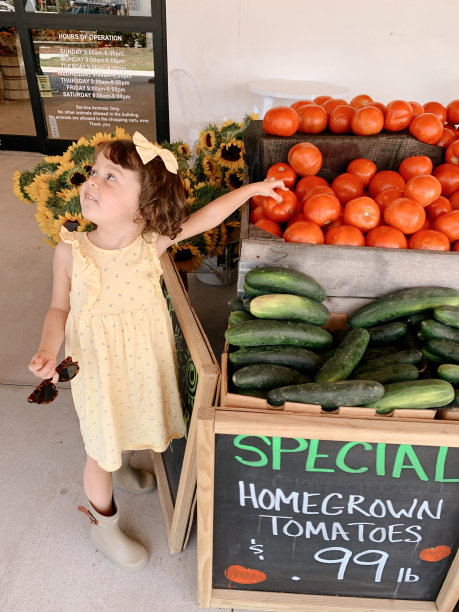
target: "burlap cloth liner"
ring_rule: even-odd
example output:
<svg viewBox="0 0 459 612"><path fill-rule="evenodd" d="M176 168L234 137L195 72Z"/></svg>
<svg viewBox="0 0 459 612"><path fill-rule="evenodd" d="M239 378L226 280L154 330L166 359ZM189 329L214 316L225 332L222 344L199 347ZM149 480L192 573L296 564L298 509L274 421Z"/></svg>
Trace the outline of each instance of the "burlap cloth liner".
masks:
<svg viewBox="0 0 459 612"><path fill-rule="evenodd" d="M415 155L426 155L432 159L434 166L444 162L444 148L426 144L419 141L406 132L398 133L382 133L372 136L358 136L350 134L338 135L325 132L318 134L307 134L297 133L289 138L267 135L262 131L262 121L258 120L250 123L245 133L245 159L248 169L249 182L263 180L269 167L278 162L286 162L289 149L299 142L310 142L319 148L323 156L323 165L318 175L330 182L339 174L345 172L347 166L353 159L361 157L368 158L375 162L379 170L397 170L401 161L407 157Z"/></svg>

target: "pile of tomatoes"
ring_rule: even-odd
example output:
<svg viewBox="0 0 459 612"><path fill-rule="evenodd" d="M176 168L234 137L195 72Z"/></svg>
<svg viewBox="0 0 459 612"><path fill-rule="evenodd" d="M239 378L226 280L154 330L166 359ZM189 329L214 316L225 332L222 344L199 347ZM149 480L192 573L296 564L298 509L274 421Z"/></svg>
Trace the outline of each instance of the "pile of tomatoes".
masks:
<svg viewBox="0 0 459 612"><path fill-rule="evenodd" d="M459 123L459 100L453 100L446 106L438 102L432 101L422 105L416 101L393 100L386 105L374 101L366 93L354 97L348 104L344 99L335 99L328 96L318 96L313 101L301 100L289 106L278 106L267 111L262 123L263 130L268 134L286 137L291 136L297 132L309 134L318 134L327 129L334 134L376 135L382 131L397 132L408 130L410 134L421 142L445 147L459 137L459 131L456 127Z"/></svg>
<svg viewBox="0 0 459 612"><path fill-rule="evenodd" d="M311 142L296 143L288 152L288 162L276 163L267 170L266 178L282 179L289 191L275 190L282 199L279 203L273 198L261 196L252 197L250 203L250 221L258 227L291 242L319 244L422 249L445 251L459 251L459 138L446 147L445 162L434 169L430 158L422 155L408 157L401 162L398 170L379 170L371 159L361 158L352 160L344 173L340 174L329 184L324 178L317 176L323 161L321 151Z"/></svg>

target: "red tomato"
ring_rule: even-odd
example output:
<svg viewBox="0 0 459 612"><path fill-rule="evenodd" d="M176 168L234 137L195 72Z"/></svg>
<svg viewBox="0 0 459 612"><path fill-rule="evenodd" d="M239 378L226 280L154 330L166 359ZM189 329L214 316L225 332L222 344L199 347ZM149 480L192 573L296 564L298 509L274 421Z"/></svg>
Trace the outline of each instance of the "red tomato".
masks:
<svg viewBox="0 0 459 612"><path fill-rule="evenodd" d="M295 189L295 193L299 201L303 201L309 194L312 188L319 186L328 186L327 182L324 178L313 175L309 176L306 176L300 179L297 184Z"/></svg>
<svg viewBox="0 0 459 612"><path fill-rule="evenodd" d="M404 190L404 195L408 198L412 198L421 204L421 206L426 206L437 200L441 194L442 188L441 183L433 176L429 174L424 175L420 175L410 178L406 184Z"/></svg>
<svg viewBox="0 0 459 612"><path fill-rule="evenodd" d="M314 99L314 103L320 105L321 105L325 102L332 99L331 96L323 95L319 96L318 96Z"/></svg>
<svg viewBox="0 0 459 612"><path fill-rule="evenodd" d="M406 129L409 125L413 115L413 109L409 102L401 100L394 100L387 104L384 121L384 129L391 132L397 132Z"/></svg>
<svg viewBox="0 0 459 612"><path fill-rule="evenodd" d="M383 190L376 194L374 199L380 207L382 213L387 206L387 205L394 200L404 196L404 191L396 188L389 188Z"/></svg>
<svg viewBox="0 0 459 612"><path fill-rule="evenodd" d="M317 174L321 168L323 159L320 151L314 144L307 142L300 142L291 148L288 153L288 162L299 175L304 176Z"/></svg>
<svg viewBox="0 0 459 612"><path fill-rule="evenodd" d="M377 167L375 163L369 159L365 158L356 158L349 163L346 170L349 174L354 174L359 177L362 181L364 187L367 187L370 181L373 177L377 171Z"/></svg>
<svg viewBox="0 0 459 612"><path fill-rule="evenodd" d="M448 196L448 198L451 204L453 209L459 209L459 190L455 191Z"/></svg>
<svg viewBox="0 0 459 612"><path fill-rule="evenodd" d="M275 135L286 137L292 136L297 130L299 125L299 119L295 110L290 107L284 106L278 106L267 111L262 122L262 127L266 134Z"/></svg>
<svg viewBox="0 0 459 612"><path fill-rule="evenodd" d="M289 106L292 108L296 111L302 106L307 104L311 104L314 102L310 100L300 100L296 102L295 102Z"/></svg>
<svg viewBox="0 0 459 612"><path fill-rule="evenodd" d="M442 104L438 102L433 101L431 102L427 102L423 107L425 113L431 113L438 117L442 124L446 122L447 118L447 110Z"/></svg>
<svg viewBox="0 0 459 612"><path fill-rule="evenodd" d="M430 221L434 221L437 217L453 210L452 204L448 199L443 196L439 196L435 201L428 205L425 209L427 214Z"/></svg>
<svg viewBox="0 0 459 612"><path fill-rule="evenodd" d="M249 219L251 224L256 224L257 221L265 217L264 215L262 206L258 206L258 207L253 209L250 213Z"/></svg>
<svg viewBox="0 0 459 612"><path fill-rule="evenodd" d="M373 247L396 248L407 248L407 240L404 234L396 228L389 226L378 226L369 232L366 236L366 246Z"/></svg>
<svg viewBox="0 0 459 612"><path fill-rule="evenodd" d="M351 132L351 123L355 110L352 106L344 104L336 106L329 114L328 119L328 127L330 132L338 134L347 133Z"/></svg>
<svg viewBox="0 0 459 612"><path fill-rule="evenodd" d="M275 222L268 219L259 219L254 225L259 228L263 230L279 237L282 237L282 232L278 223Z"/></svg>
<svg viewBox="0 0 459 612"><path fill-rule="evenodd" d="M371 97L369 95L365 94L360 94L353 97L350 102L350 105L356 109L359 109L363 107L372 103L373 101Z"/></svg>
<svg viewBox="0 0 459 612"><path fill-rule="evenodd" d="M305 219L318 225L321 226L326 223L338 219L341 213L341 207L338 199L333 195L325 193L311 196L303 203L303 214Z"/></svg>
<svg viewBox="0 0 459 612"><path fill-rule="evenodd" d="M451 250L456 252L459 251L459 240L455 241L452 245L452 246Z"/></svg>
<svg viewBox="0 0 459 612"><path fill-rule="evenodd" d="M421 155L422 156L411 156L404 159L400 164L398 171L406 181L413 177L418 175L431 174L433 167L432 161L429 157Z"/></svg>
<svg viewBox="0 0 459 612"><path fill-rule="evenodd" d="M250 210L252 210L258 207L262 206L262 204L264 200L264 196L258 195L256 195L252 197L251 196L249 204Z"/></svg>
<svg viewBox="0 0 459 612"><path fill-rule="evenodd" d="M423 107L419 102L413 101L409 101L410 105L412 106L413 112L413 117L414 117L423 113L424 111Z"/></svg>
<svg viewBox="0 0 459 612"><path fill-rule="evenodd" d="M268 170L266 174L266 178L273 178L277 180L283 180L285 187L291 188L295 184L297 177L296 173L290 165L286 163L280 162L271 166Z"/></svg>
<svg viewBox="0 0 459 612"><path fill-rule="evenodd" d="M395 188L403 190L405 186L405 180L398 172L390 170L384 170L376 173L371 180L368 186L369 195L373 198L381 191L388 188Z"/></svg>
<svg viewBox="0 0 459 612"><path fill-rule="evenodd" d="M438 217L437 217L433 223L433 228L444 233L451 242L455 241L459 239L459 210L454 210Z"/></svg>
<svg viewBox="0 0 459 612"><path fill-rule="evenodd" d="M349 201L344 208L343 219L344 224L354 226L365 232L374 228L378 225L380 218L380 209L376 202L371 197L362 196Z"/></svg>
<svg viewBox="0 0 459 612"><path fill-rule="evenodd" d="M323 185L318 185L314 187L308 192L308 193L301 201L301 203L303 203L309 199L311 197L315 195L324 194L329 194L335 197L336 197L335 193L331 187Z"/></svg>
<svg viewBox="0 0 459 612"><path fill-rule="evenodd" d="M288 221L296 211L298 203L297 198L294 192L290 190L286 191L279 189L274 189L274 192L278 194L282 198L281 202L276 201L273 197L265 197L262 205L264 216L268 219L280 223Z"/></svg>
<svg viewBox="0 0 459 612"><path fill-rule="evenodd" d="M381 110L378 108L368 105L357 109L352 118L351 125L352 132L357 135L373 135L378 133L383 129L384 123L384 116Z"/></svg>
<svg viewBox="0 0 459 612"><path fill-rule="evenodd" d="M324 236L322 231L319 226L314 223L307 221L299 221L286 228L283 235L283 239L287 242L305 243L312 244L324 244Z"/></svg>
<svg viewBox="0 0 459 612"><path fill-rule="evenodd" d="M365 246L365 239L363 233L356 227L348 225L342 225L328 230L325 235L325 244L334 245L342 245Z"/></svg>
<svg viewBox="0 0 459 612"><path fill-rule="evenodd" d="M457 134L455 128L454 130L450 128L445 125L444 127L443 125L443 132L441 137L436 146L446 147L455 140L457 139Z"/></svg>
<svg viewBox="0 0 459 612"><path fill-rule="evenodd" d="M447 112L447 119L448 123L455 124L459 124L459 100L453 100L448 104L446 108Z"/></svg>
<svg viewBox="0 0 459 612"><path fill-rule="evenodd" d="M455 165L459 165L459 138L450 143L447 147L445 154L445 161Z"/></svg>
<svg viewBox="0 0 459 612"><path fill-rule="evenodd" d="M428 229L426 230L421 230L413 234L408 241L408 248L413 249L435 250L446 251L450 251L450 243L447 237L443 233L436 230Z"/></svg>
<svg viewBox="0 0 459 612"><path fill-rule="evenodd" d="M440 182L442 186L442 195L448 197L454 192L459 189L459 166L449 163L441 164L434 169L433 174Z"/></svg>
<svg viewBox="0 0 459 612"><path fill-rule="evenodd" d="M364 186L361 178L354 174L348 173L342 173L335 178L332 182L331 187L339 201L343 204L345 204L350 200L362 196Z"/></svg>
<svg viewBox="0 0 459 612"><path fill-rule="evenodd" d="M297 211L290 219L287 223L287 227L298 221L305 221L304 215L303 215L302 211Z"/></svg>
<svg viewBox="0 0 459 612"><path fill-rule="evenodd" d="M346 100L342 99L335 99L331 99L326 101L322 103L323 108L326 110L328 116L330 114L333 109L340 105L347 105L347 104Z"/></svg>
<svg viewBox="0 0 459 612"><path fill-rule="evenodd" d="M409 128L411 135L420 141L429 144L437 144L441 137L443 132L443 125L436 115L424 112L414 117L410 123Z"/></svg>
<svg viewBox="0 0 459 612"><path fill-rule="evenodd" d="M384 221L389 225L398 229L406 234L411 234L420 230L424 223L426 216L424 209L418 202L410 198L402 197L391 202L384 210Z"/></svg>
<svg viewBox="0 0 459 612"><path fill-rule="evenodd" d="M309 134L314 134L322 132L327 127L327 114L324 108L316 104L309 104L300 107L297 111L299 119L299 126L298 131Z"/></svg>
<svg viewBox="0 0 459 612"><path fill-rule="evenodd" d="M373 101L372 103L371 101L371 106L373 106L379 109L385 116L386 109L386 105L383 104L383 103L375 101Z"/></svg>

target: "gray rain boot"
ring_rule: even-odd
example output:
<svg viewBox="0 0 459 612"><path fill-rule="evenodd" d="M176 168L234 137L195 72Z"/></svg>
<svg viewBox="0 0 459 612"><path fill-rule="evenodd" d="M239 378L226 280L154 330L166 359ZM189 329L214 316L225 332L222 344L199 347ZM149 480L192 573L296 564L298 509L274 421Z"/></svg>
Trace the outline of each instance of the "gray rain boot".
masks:
<svg viewBox="0 0 459 612"><path fill-rule="evenodd" d="M111 516L105 516L96 511L88 500L89 510L80 505L77 509L87 515L90 519L91 524L90 529L90 539L112 562L120 568L129 571L136 571L145 567L148 561L148 552L140 543L130 538L121 531L118 523L119 519L119 509L115 497L113 497L113 504L114 514Z"/></svg>
<svg viewBox="0 0 459 612"><path fill-rule="evenodd" d="M136 494L144 494L152 492L156 486L156 481L154 475L146 470L134 468L130 465L130 460L134 453L122 453L122 464L120 468L112 473L113 477L113 486L119 489Z"/></svg>

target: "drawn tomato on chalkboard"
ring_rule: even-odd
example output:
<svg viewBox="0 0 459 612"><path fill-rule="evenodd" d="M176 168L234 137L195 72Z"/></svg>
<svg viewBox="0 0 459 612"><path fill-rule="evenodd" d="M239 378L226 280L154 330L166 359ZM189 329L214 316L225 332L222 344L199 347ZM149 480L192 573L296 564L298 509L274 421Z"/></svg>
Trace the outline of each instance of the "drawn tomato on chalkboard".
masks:
<svg viewBox="0 0 459 612"><path fill-rule="evenodd" d="M267 576L261 571L254 569L246 568L242 566L238 565L231 565L225 569L224 574L227 579L231 582L236 582L240 584L254 584L262 582L266 580Z"/></svg>
<svg viewBox="0 0 459 612"><path fill-rule="evenodd" d="M427 548L422 550L419 554L419 556L422 560L430 562L436 562L441 560L445 558L451 554L451 547L443 545L439 545L439 546Z"/></svg>

